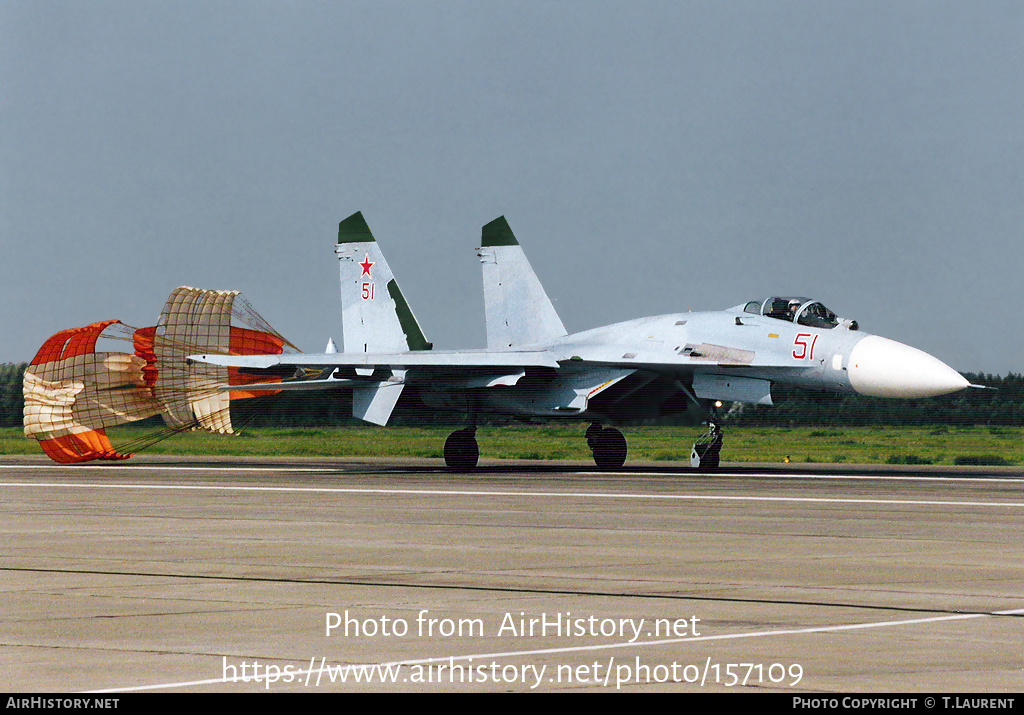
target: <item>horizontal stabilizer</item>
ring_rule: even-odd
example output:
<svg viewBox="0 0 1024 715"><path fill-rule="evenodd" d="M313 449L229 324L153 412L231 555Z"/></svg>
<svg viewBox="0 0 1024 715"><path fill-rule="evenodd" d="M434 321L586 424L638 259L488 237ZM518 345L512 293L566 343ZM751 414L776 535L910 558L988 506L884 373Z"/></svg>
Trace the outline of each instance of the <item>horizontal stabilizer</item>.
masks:
<svg viewBox="0 0 1024 715"><path fill-rule="evenodd" d="M308 391L338 389L359 385L365 385L367 381L344 378L340 379L300 380L281 382L273 382L261 383L254 389L248 390L258 395L261 390L269 392L286 391L292 392L299 391ZM237 386L223 385L218 390L222 392L237 390Z"/></svg>

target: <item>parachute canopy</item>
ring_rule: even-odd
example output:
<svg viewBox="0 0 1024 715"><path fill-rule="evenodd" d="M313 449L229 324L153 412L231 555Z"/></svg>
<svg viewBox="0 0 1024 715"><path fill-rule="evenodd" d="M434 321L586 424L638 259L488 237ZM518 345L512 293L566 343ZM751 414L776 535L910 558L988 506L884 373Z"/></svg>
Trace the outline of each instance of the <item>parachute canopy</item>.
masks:
<svg viewBox="0 0 1024 715"><path fill-rule="evenodd" d="M101 459L125 459L132 455L120 453L111 443L105 429L161 414L169 429L163 437L182 431L200 429L233 434L229 401L274 393L258 390L258 383L276 378L258 378L241 374L237 370L187 362L186 356L194 353L239 354L278 354L295 348L268 325L237 291L213 291L180 286L169 296L156 326L136 330L114 319L56 333L44 343L24 375L24 433L39 440L44 451L55 461L67 463ZM134 353L95 351L99 337L133 341ZM240 390L223 390L238 384Z"/></svg>
<svg viewBox="0 0 1024 715"><path fill-rule="evenodd" d="M25 372L23 385L24 403L24 427L26 435L37 438L45 452L57 462L74 462L92 459L126 459L128 455L118 454L107 437L105 428L146 418L161 412L161 406L145 383L144 371L148 366L146 359L124 353L95 352L96 343L101 334L123 324L112 320L57 333L45 342Z"/></svg>
<svg viewBox="0 0 1024 715"><path fill-rule="evenodd" d="M215 291L180 286L168 298L156 327L153 345L158 371L153 393L164 407L164 419L173 429L204 429L221 433L232 433L229 406L230 400L272 393L271 391L255 392L251 390L223 392L221 386L251 384L260 381L227 368L188 362L187 355L201 353L232 355L281 354L287 341L279 335L253 310L238 291ZM231 325L233 318L252 327L248 328Z"/></svg>

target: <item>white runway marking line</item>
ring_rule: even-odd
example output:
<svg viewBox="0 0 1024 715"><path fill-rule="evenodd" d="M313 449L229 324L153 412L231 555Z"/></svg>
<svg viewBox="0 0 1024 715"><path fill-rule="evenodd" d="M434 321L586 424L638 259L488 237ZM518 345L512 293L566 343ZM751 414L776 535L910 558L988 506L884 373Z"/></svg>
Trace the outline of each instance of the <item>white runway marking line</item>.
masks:
<svg viewBox="0 0 1024 715"><path fill-rule="evenodd" d="M257 472L272 469L276 471L306 473L335 472L350 473L349 468L319 467L300 467L284 466L278 467L272 464L247 467L224 465L198 467L183 465L142 465L138 464L128 465L120 464L116 466L97 464L80 464L71 466L53 463L52 464L0 465L0 469L65 469L77 471L92 470L141 471L176 471L193 472L197 471L210 472L225 471Z"/></svg>
<svg viewBox="0 0 1024 715"><path fill-rule="evenodd" d="M279 487L263 486L114 484L81 482L51 483L0 482L0 488L107 489L189 491L226 491L278 493L364 494L410 496L538 497L593 499L625 499L764 502L795 503L899 505L934 506L965 506L1023 508L1024 502L983 502L971 501L806 497L741 496L717 495L615 493L611 492L579 492L484 490L403 489L342 487Z"/></svg>
<svg viewBox="0 0 1024 715"><path fill-rule="evenodd" d="M595 471L591 469L575 472L571 467L561 470L554 468L556 474L560 472L577 476L594 477L696 477L703 479L713 479L717 477L768 479L813 480L907 481L964 482L993 483L1024 483L1024 475L1013 477L974 477L956 476L952 473L930 476L892 474L886 475L830 474L740 473L723 470L712 473L692 471L656 472ZM269 470L282 473L330 473L351 476L363 474L365 467L309 467L279 466L270 463L263 465L242 467L229 465L222 465L197 467L184 465L161 465L119 464L115 466L97 464L66 466L51 464L0 465L0 469L67 469L77 471L93 470L142 471L225 472L263 472ZM494 473L487 470L488 465L481 465L476 472L463 473L462 476L481 476ZM439 468L439 474L449 474Z"/></svg>
<svg viewBox="0 0 1024 715"><path fill-rule="evenodd" d="M686 472L615 472L584 471L572 473L581 476L649 477L689 476L710 479L722 477L765 479L848 480L873 481L916 481L996 483L1000 482L1019 483L1024 482L1024 475L1017 477L977 477L947 476L921 476L896 474L884 475L832 474L827 473L815 474L751 473L742 473L723 471L710 473Z"/></svg>
<svg viewBox="0 0 1024 715"><path fill-rule="evenodd" d="M890 621L778 630L690 637L640 642L621 642L606 644L552 648L543 649L433 657L418 659L377 663L349 664L349 668L390 667L399 666L403 667L460 661L574 653L645 646L655 646L793 635L850 631L903 626L1024 614L1024 609L1011 609L984 613L959 614ZM215 678L211 679L85 691L91 693L136 692L161 689L232 683L231 679ZM311 668L294 672L298 676L316 675L320 669Z"/></svg>

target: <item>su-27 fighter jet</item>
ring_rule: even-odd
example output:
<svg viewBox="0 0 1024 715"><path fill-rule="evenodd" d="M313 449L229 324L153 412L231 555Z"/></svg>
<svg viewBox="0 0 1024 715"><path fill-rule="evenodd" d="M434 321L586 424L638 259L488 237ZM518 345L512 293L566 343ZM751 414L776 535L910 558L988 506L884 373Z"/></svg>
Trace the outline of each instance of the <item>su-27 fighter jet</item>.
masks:
<svg viewBox="0 0 1024 715"><path fill-rule="evenodd" d="M685 411L688 402L707 408L709 431L692 448L691 465L705 470L718 467L723 434L714 409L725 401L770 405L772 383L889 398L920 398L955 392L970 385L959 373L931 355L901 343L860 331L855 321L837 317L819 301L802 297L770 297L714 312L691 312L640 318L569 335L503 216L483 226L479 255L483 270L487 349L435 352L423 333L360 212L340 222L336 253L340 261L344 352L338 352L332 340L324 354L234 356L205 354L189 356L192 361L241 369L250 375L280 375L282 381L261 387L285 390L352 388L354 417L385 426L404 388L415 387L426 406L466 409L467 426L450 434L444 446L445 463L452 469L472 469L478 462L475 421L479 414L494 413L528 419L572 419L590 421L585 435L597 466L615 468L624 465L628 447L621 431L604 425L619 420Z"/></svg>

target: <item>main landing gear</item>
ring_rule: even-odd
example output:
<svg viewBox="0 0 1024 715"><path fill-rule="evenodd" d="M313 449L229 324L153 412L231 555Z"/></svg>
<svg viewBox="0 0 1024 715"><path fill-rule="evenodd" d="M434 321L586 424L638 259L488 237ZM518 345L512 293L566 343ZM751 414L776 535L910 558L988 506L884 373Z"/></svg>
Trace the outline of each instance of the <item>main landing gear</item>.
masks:
<svg viewBox="0 0 1024 715"><path fill-rule="evenodd" d="M612 428L603 428L600 424L595 422L590 425L586 431L586 437L588 445L592 451L594 460L597 466L603 468L618 468L623 466L627 455L627 444L625 438L619 430Z"/></svg>
<svg viewBox="0 0 1024 715"><path fill-rule="evenodd" d="M587 441L597 466L603 468L620 468L625 462L628 449L625 438L619 430L612 428L604 428L598 423L592 423L586 432ZM479 458L479 447L475 437L476 427L472 426L452 432L446 440L444 447L444 457L446 465L449 469L461 471L473 470L477 466Z"/></svg>
<svg viewBox="0 0 1024 715"><path fill-rule="evenodd" d="M477 466L479 458L479 448L475 436L476 426L466 428L452 432L446 440L444 447L444 458L447 467L454 470L472 470Z"/></svg>
<svg viewBox="0 0 1024 715"><path fill-rule="evenodd" d="M619 430L612 428L605 428L596 422L590 424L585 434L596 465L601 468L617 469L624 465L627 455L628 447L625 438ZM467 471L476 468L479 460L479 447L475 436L476 426L453 431L446 440L444 447L444 458L447 467L452 470ZM723 442L723 431L713 417L708 422L708 431L694 443L691 453L691 466L702 471L709 471L718 469L720 462L720 454Z"/></svg>

